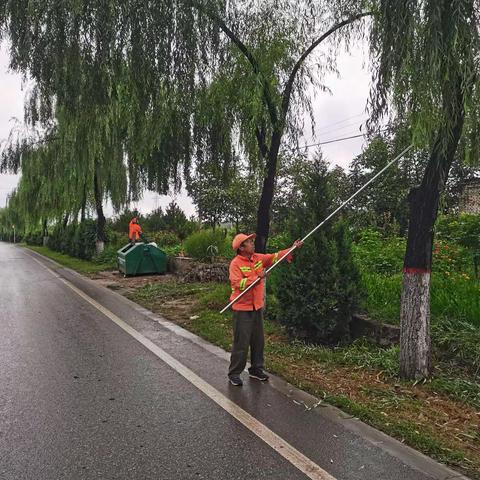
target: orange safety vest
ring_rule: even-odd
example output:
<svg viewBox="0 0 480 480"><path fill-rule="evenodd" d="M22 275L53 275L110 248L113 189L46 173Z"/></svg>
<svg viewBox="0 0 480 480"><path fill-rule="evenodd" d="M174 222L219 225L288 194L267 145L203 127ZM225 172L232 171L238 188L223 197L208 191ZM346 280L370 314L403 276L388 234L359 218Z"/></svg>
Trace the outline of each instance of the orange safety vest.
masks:
<svg viewBox="0 0 480 480"><path fill-rule="evenodd" d="M140 233L142 233L142 230L139 224L131 221L129 224L129 239L132 240L139 240L140 236Z"/></svg>
<svg viewBox="0 0 480 480"><path fill-rule="evenodd" d="M229 271L229 277L232 289L232 293L230 297L230 301L234 300L242 292L258 278L258 274L275 263L287 253L289 249L285 249L274 254L263 254L255 253L249 258L239 255L234 258L230 264ZM238 311L247 311L260 310L264 305L264 296L265 280L263 279L248 292L240 299L232 305L232 309ZM292 260L292 253L286 259L289 264Z"/></svg>

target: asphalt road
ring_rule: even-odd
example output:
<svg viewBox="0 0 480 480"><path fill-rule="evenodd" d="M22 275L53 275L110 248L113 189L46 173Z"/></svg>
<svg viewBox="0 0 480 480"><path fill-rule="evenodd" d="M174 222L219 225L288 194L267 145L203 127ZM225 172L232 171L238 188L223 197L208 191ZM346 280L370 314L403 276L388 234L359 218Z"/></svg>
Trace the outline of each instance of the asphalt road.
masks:
<svg viewBox="0 0 480 480"><path fill-rule="evenodd" d="M228 386L225 375L227 364L225 354L154 316L121 297L24 249L0 242L0 480L109 479L308 479L286 452L290 446L326 473L324 477L344 480L399 479L418 480L455 478L453 472L329 407L306 409L300 402L314 400L274 378L270 385L247 380L243 389ZM281 443L275 445L270 436L253 433L255 429L275 433ZM239 421L242 415L254 420ZM233 402L235 408L226 406L224 402Z"/></svg>

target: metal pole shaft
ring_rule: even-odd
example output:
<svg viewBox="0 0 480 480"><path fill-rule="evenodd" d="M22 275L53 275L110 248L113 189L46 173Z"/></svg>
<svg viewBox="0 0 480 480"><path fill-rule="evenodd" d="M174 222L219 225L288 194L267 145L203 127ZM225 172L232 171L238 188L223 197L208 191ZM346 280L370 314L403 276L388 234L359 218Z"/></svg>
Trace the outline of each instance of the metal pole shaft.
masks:
<svg viewBox="0 0 480 480"><path fill-rule="evenodd" d="M335 210L330 214L319 224L306 235L302 238L302 243L313 234L354 199L358 195L381 175L391 166L403 157L413 146L412 144L405 149L359 189L353 194ZM222 309L220 313L223 313L231 307L236 302L262 280L259 277L251 284L239 295ZM265 273L267 275L276 267L291 253L297 248L294 246L289 249L287 253L281 257L278 261L266 270Z"/></svg>

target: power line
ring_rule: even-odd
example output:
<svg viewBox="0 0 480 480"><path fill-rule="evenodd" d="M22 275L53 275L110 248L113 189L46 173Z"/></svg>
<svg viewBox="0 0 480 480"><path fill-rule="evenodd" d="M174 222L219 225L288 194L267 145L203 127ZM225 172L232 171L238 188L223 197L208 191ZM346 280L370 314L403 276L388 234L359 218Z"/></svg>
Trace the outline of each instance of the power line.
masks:
<svg viewBox="0 0 480 480"><path fill-rule="evenodd" d="M356 135L329 140L325 141L294 148L291 150L300 150L317 146L334 143L338 142L357 138L363 137L367 134L359 134L357 135ZM381 133L385 132L389 130L389 128L385 128L378 131L377 133Z"/></svg>
<svg viewBox="0 0 480 480"><path fill-rule="evenodd" d="M320 130L334 126L340 124L358 117L366 115L365 113L361 113L356 115L350 116L336 122L327 125L319 126Z"/></svg>
<svg viewBox="0 0 480 480"><path fill-rule="evenodd" d="M351 129L351 127L356 126L360 127L363 125L364 121L360 122L360 124L358 120L355 122L351 123L331 129L317 132L317 135L322 136L333 133L348 129Z"/></svg>

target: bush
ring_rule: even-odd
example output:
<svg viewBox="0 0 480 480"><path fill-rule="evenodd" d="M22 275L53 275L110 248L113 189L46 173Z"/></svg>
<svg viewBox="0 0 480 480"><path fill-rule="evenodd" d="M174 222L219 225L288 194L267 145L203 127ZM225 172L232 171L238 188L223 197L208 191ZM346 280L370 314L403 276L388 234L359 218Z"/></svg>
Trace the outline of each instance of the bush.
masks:
<svg viewBox="0 0 480 480"><path fill-rule="evenodd" d="M269 238L268 240L267 251L270 253L274 253L280 250L287 248L292 245L293 242L289 234L285 232L285 233L278 234Z"/></svg>
<svg viewBox="0 0 480 480"><path fill-rule="evenodd" d="M27 245L43 246L43 236L41 231L37 231L35 232L30 232L26 234L24 238Z"/></svg>
<svg viewBox="0 0 480 480"><path fill-rule="evenodd" d="M164 231L157 231L146 236L151 241L155 242L160 248L171 247L180 244L180 240L178 236L174 232Z"/></svg>
<svg viewBox="0 0 480 480"><path fill-rule="evenodd" d="M384 238L380 232L374 229L365 229L360 232L359 237L352 247L355 262L361 272L376 273L384 275L393 275L402 271L404 257L406 245L405 239L397 237Z"/></svg>
<svg viewBox="0 0 480 480"><path fill-rule="evenodd" d="M92 259L94 263L100 264L104 264L107 266L114 268L117 264L117 250L118 250L117 246L110 245L105 248L103 252L98 255L95 255Z"/></svg>
<svg viewBox="0 0 480 480"><path fill-rule="evenodd" d="M453 243L437 240L435 243L432 255L432 270L445 275L449 275L455 272L464 273L473 271L473 257L466 247L463 247Z"/></svg>
<svg viewBox="0 0 480 480"><path fill-rule="evenodd" d="M293 334L315 342L337 343L348 336L348 325L358 302L359 292L359 276L351 255L351 245L348 237L346 225L341 221L333 224L329 223L310 238L303 248L295 253L295 259L291 266L280 266L271 280L281 314L278 319ZM318 162L312 166L301 187L301 198L297 205L292 206L292 216L290 222L292 226L290 238L298 238L301 232L309 231L325 217L334 194L330 175L325 164Z"/></svg>
<svg viewBox="0 0 480 480"><path fill-rule="evenodd" d="M173 246L160 247L162 251L164 251L167 255L168 256L178 256L182 254L183 254L184 257L184 248L182 244L178 244Z"/></svg>
<svg viewBox="0 0 480 480"><path fill-rule="evenodd" d="M208 259L216 256L231 257L233 254L231 247L223 231L217 230L204 230L191 234L184 242L186 252L188 256L199 259Z"/></svg>
<svg viewBox="0 0 480 480"><path fill-rule="evenodd" d="M87 260L91 260L96 252L96 222L93 220L86 220L77 226L73 240L73 256Z"/></svg>
<svg viewBox="0 0 480 480"><path fill-rule="evenodd" d="M128 234L128 230L124 233L119 232L114 230L110 227L107 227L107 242L109 246L118 250L129 242Z"/></svg>
<svg viewBox="0 0 480 480"><path fill-rule="evenodd" d="M56 251L67 254L71 256L87 260L91 260L95 254L96 250L96 222L93 220L86 220L79 224L71 224L64 227L60 224L55 227L51 232L48 239L48 247Z"/></svg>
<svg viewBox="0 0 480 480"><path fill-rule="evenodd" d="M439 240L442 240L447 243L455 243L468 249L471 251L480 252L480 215L466 214L460 214L462 215L448 216L440 216L436 223L436 235Z"/></svg>

